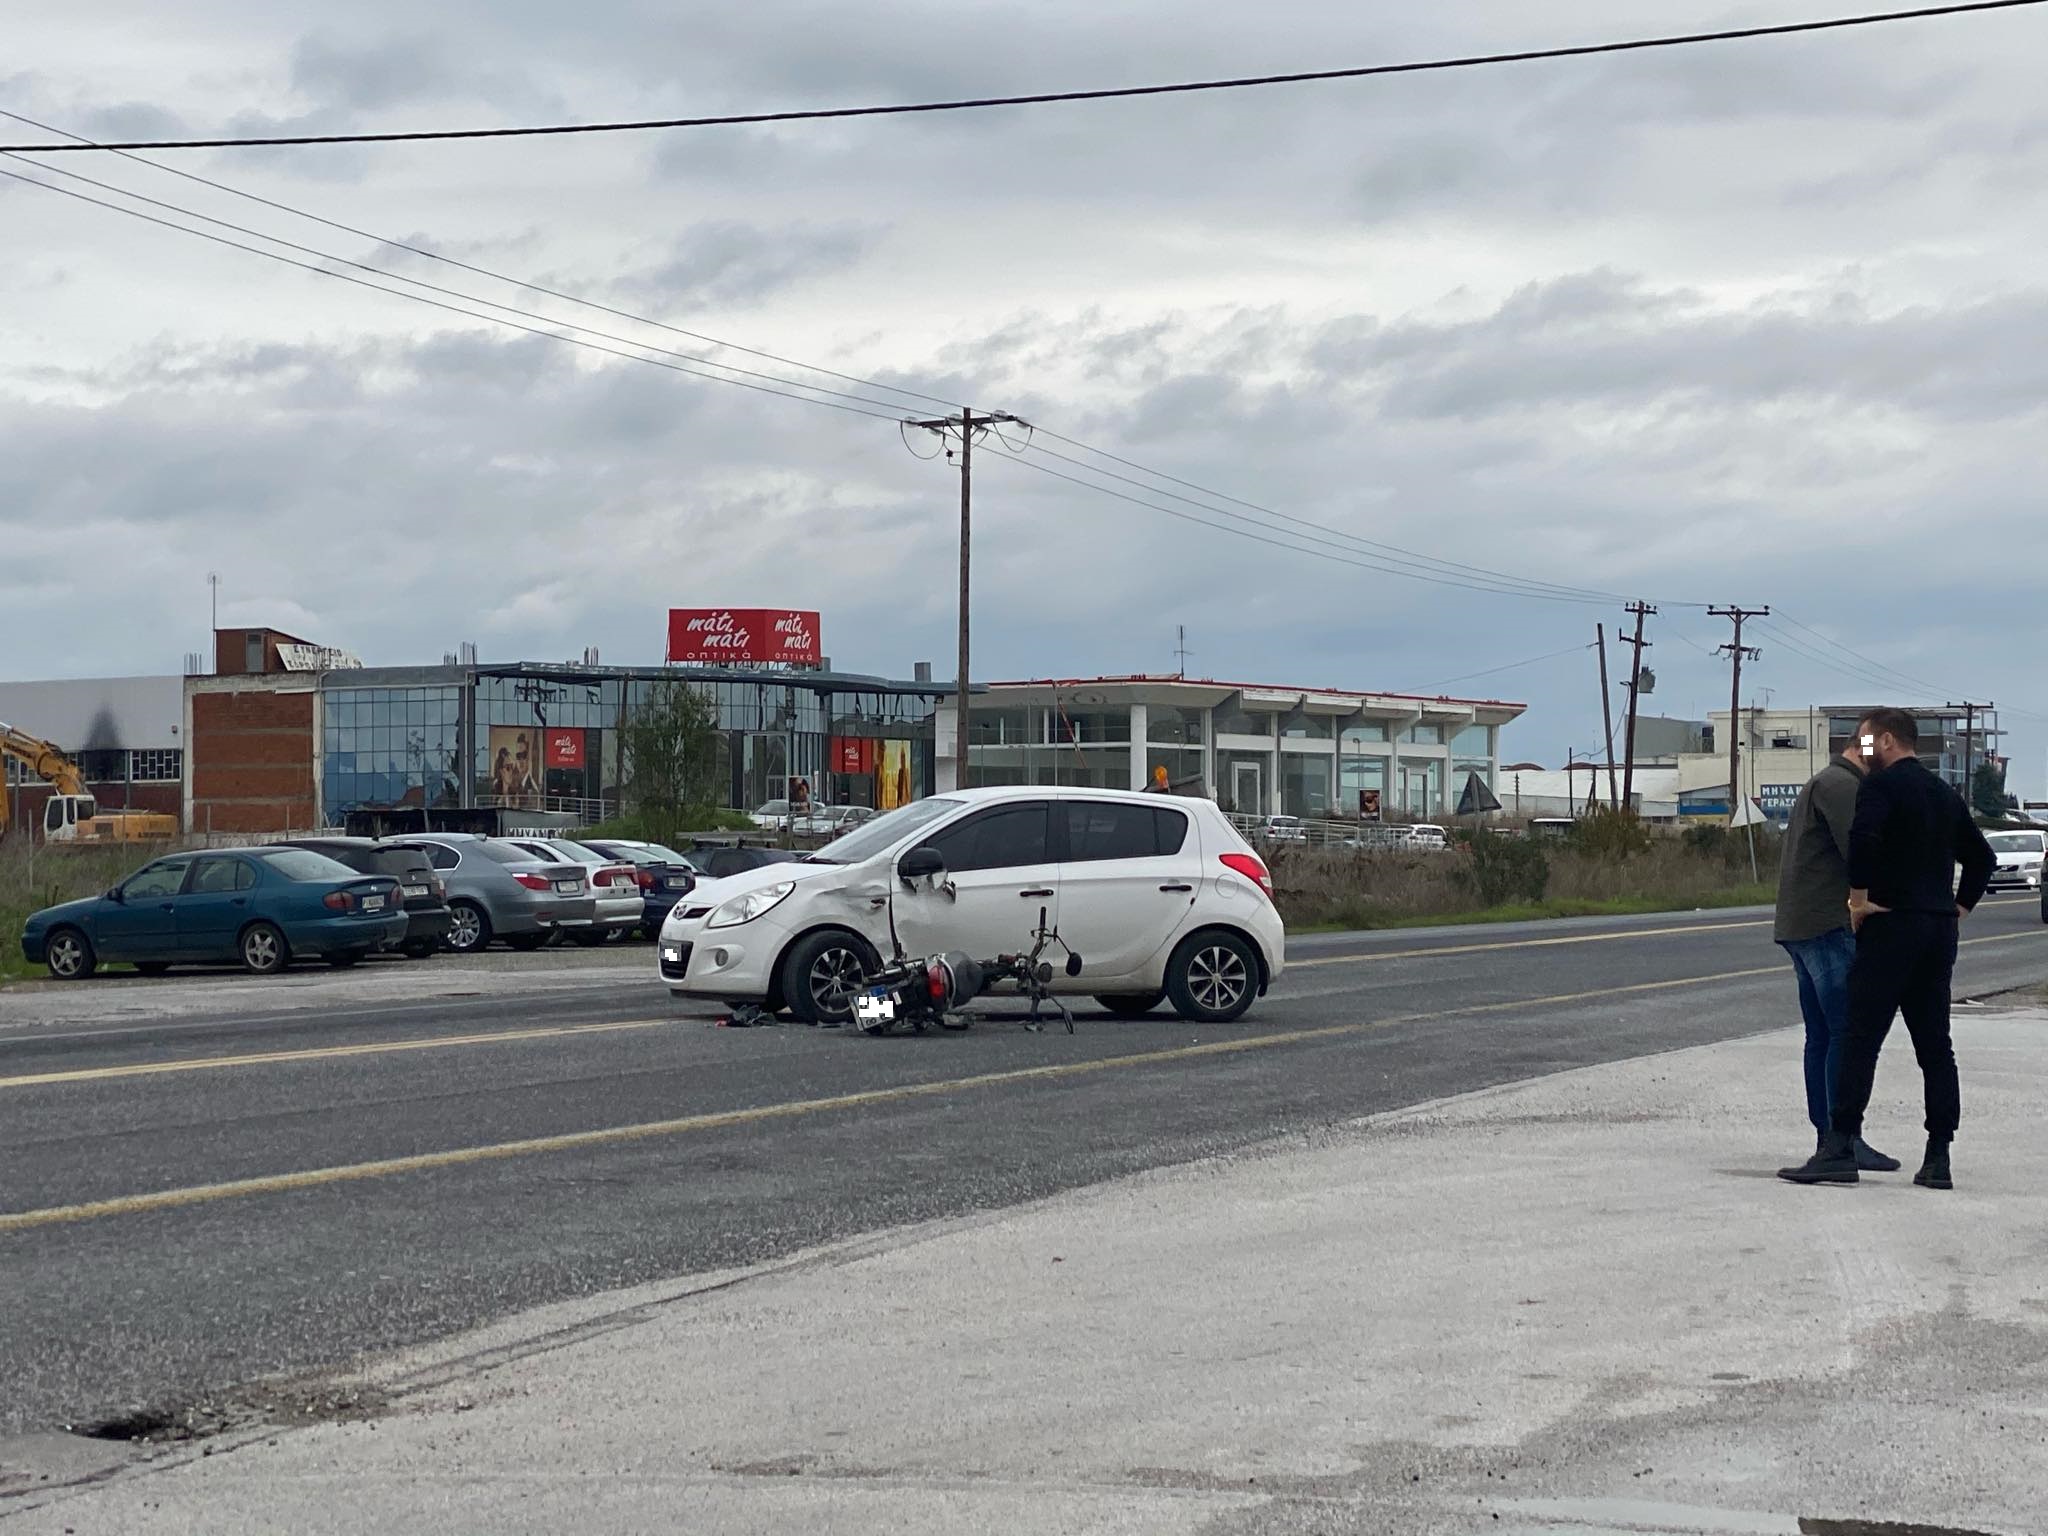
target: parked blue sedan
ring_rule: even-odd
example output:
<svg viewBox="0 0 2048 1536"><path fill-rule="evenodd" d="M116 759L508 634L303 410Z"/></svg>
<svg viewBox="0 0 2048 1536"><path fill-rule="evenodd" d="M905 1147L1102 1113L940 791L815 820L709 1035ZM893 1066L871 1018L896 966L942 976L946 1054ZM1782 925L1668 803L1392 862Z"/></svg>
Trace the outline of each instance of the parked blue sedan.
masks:
<svg viewBox="0 0 2048 1536"><path fill-rule="evenodd" d="M238 962L253 974L280 972L294 957L319 957L341 967L404 941L408 923L396 879L362 875L324 856L293 847L254 849L176 854L152 862L103 895L38 911L28 919L21 939L24 956L64 981L90 977L102 962L131 962L144 974L160 974L172 965Z"/></svg>

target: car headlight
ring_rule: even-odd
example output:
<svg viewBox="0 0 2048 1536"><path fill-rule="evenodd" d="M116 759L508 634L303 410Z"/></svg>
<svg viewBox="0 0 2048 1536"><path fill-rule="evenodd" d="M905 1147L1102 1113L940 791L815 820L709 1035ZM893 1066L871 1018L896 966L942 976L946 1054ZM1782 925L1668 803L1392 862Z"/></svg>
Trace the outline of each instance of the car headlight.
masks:
<svg viewBox="0 0 2048 1536"><path fill-rule="evenodd" d="M788 881L759 889L734 898L719 906L710 916L706 924L707 928L723 928L741 925L754 920L763 915L784 900L796 887L796 882Z"/></svg>

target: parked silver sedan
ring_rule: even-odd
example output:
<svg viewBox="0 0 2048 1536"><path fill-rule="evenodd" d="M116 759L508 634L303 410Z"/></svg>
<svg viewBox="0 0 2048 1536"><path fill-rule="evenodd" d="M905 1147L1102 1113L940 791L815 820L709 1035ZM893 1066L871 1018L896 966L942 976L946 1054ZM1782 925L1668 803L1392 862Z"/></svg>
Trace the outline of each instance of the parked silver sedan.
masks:
<svg viewBox="0 0 2048 1536"><path fill-rule="evenodd" d="M592 947L632 931L642 924L644 905L636 868L630 861L611 856L573 840L561 838L520 838L510 840L547 862L582 869L593 898L593 917L587 925L557 924L573 941Z"/></svg>
<svg viewBox="0 0 2048 1536"><path fill-rule="evenodd" d="M447 886L451 922L446 944L457 953L480 952L498 937L519 951L540 949L558 929L573 932L592 927L596 908L584 868L542 858L513 841L459 833L432 833L387 839L387 846L424 851Z"/></svg>

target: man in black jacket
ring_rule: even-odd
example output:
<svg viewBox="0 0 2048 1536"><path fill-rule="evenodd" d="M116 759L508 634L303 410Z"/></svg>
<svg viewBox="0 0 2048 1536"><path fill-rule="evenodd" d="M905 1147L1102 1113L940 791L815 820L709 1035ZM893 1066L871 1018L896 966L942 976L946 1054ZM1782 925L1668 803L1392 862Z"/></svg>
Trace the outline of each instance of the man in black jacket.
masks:
<svg viewBox="0 0 2048 1536"><path fill-rule="evenodd" d="M1924 1076L1928 1151L1914 1183L1936 1189L1952 1188L1949 1147L1960 1120L1960 1092L1950 1032L1950 998L1960 921L1982 898L1996 859L1959 794L1919 763L1917 723L1909 713L1890 709L1876 711L1859 723L1858 736L1870 769L1859 792L1849 846L1849 914L1858 945L1849 980L1849 1043L1831 1098L1831 1128L1819 1151L1805 1165L1781 1170L1781 1176L1798 1183L1855 1183L1859 1177L1854 1149L1872 1090L1878 1056L1895 1014L1902 1011ZM1961 885L1955 885L1956 864L1964 866Z"/></svg>

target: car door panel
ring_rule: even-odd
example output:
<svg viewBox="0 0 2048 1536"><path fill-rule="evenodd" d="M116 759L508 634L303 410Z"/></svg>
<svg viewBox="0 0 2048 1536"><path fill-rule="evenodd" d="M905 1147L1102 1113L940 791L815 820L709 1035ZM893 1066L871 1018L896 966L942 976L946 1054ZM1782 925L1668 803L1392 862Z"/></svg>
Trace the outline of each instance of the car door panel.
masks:
<svg viewBox="0 0 2048 1536"><path fill-rule="evenodd" d="M1029 950L1042 912L1050 925L1059 923L1059 870L1051 858L1049 811L1044 801L1003 803L949 824L924 841L946 858L947 874L944 883L921 882L916 890L897 890L897 925L907 951L915 955L959 950L978 960Z"/></svg>
<svg viewBox="0 0 2048 1536"><path fill-rule="evenodd" d="M176 924L177 903L192 861L188 858L164 860L146 867L121 885L122 901L103 903L96 917L94 945L102 961L144 961L175 958L177 941Z"/></svg>
<svg viewBox="0 0 2048 1536"><path fill-rule="evenodd" d="M217 854L199 857L195 862L184 893L177 900L176 920L179 958L194 961L235 959L241 930L251 914L251 900L256 880L254 867L238 856Z"/></svg>
<svg viewBox="0 0 2048 1536"><path fill-rule="evenodd" d="M1084 973L1075 986L1090 991L1116 982L1158 986L1170 948L1191 925L1200 877L1199 835L1185 812L1170 806L1117 801L1070 800L1055 804L1054 815L1064 835L1059 844L1062 937L1084 960Z"/></svg>

